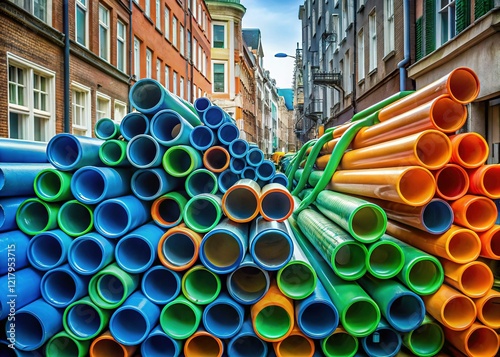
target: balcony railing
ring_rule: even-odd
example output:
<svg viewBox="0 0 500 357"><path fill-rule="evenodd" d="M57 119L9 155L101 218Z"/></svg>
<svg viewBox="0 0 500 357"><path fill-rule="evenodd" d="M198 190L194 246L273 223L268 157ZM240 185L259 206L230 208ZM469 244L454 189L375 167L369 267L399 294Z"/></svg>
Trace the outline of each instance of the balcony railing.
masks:
<svg viewBox="0 0 500 357"><path fill-rule="evenodd" d="M333 87L342 91L343 91L342 84L342 74L338 72L322 71L315 71L312 73L313 77L313 82L314 84L327 86Z"/></svg>

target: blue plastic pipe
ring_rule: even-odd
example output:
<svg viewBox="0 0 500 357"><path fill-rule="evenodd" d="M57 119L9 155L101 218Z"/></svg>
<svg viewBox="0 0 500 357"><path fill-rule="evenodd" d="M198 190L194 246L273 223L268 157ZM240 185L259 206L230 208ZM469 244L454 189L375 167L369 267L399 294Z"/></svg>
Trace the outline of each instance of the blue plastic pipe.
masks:
<svg viewBox="0 0 500 357"><path fill-rule="evenodd" d="M212 230L205 234L200 245L199 254L199 258L203 265L213 272L219 274L226 274L231 272L238 268L242 261L247 250L248 244L248 224L237 223L225 218L220 222Z"/></svg>
<svg viewBox="0 0 500 357"><path fill-rule="evenodd" d="M18 310L15 317L15 322L7 322L5 327L7 338L13 337L14 343L16 348L23 351L32 351L41 347L47 340L58 332L62 330L62 319L63 311L50 305L42 299L38 299Z"/></svg>
<svg viewBox="0 0 500 357"><path fill-rule="evenodd" d="M120 124L120 131L123 137L127 141L132 140L135 136L143 134L149 134L150 130L150 123L149 118L145 115L139 112L130 112L123 118Z"/></svg>
<svg viewBox="0 0 500 357"><path fill-rule="evenodd" d="M401 348L402 344L402 339L399 333L392 328L391 327L384 318L381 318L379 325L373 333L365 337L361 338L361 344L369 357L393 357L397 355Z"/></svg>
<svg viewBox="0 0 500 357"><path fill-rule="evenodd" d="M72 241L69 247L67 256L68 262L72 269L79 274L84 275L92 275L96 273L112 262L114 261L114 256L115 242L95 232L91 232L76 238Z"/></svg>
<svg viewBox="0 0 500 357"><path fill-rule="evenodd" d="M27 257L31 265L37 269L43 271L48 271L57 267L66 262L69 248L72 242L72 238L61 230L56 228L55 230L47 231L34 236L29 242L27 249Z"/></svg>
<svg viewBox="0 0 500 357"><path fill-rule="evenodd" d="M276 172L274 163L270 160L263 160L261 164L256 168L256 172L258 179L265 181L270 181L274 176Z"/></svg>
<svg viewBox="0 0 500 357"><path fill-rule="evenodd" d="M251 255L248 252L245 257L237 269L230 273L227 277L226 285L228 292L234 300L243 305L252 305L261 299L267 292L270 286L270 277L268 271L263 269L255 263Z"/></svg>
<svg viewBox="0 0 500 357"><path fill-rule="evenodd" d="M103 167L87 166L77 170L73 175L71 182L71 190L75 198L79 201L86 204L97 204L106 199L127 195L130 191L130 185L131 171L127 169L116 169L108 167Z"/></svg>
<svg viewBox="0 0 500 357"><path fill-rule="evenodd" d="M31 238L20 230L14 230L0 234L0 275L3 275L9 272L14 272L27 266L30 263L27 256L28 252L28 246ZM15 257L15 262L8 258Z"/></svg>
<svg viewBox="0 0 500 357"><path fill-rule="evenodd" d="M212 102L206 97L199 97L201 98L197 98L194 102L193 105L198 114L201 120L203 117L203 115L206 110L211 106L212 106Z"/></svg>
<svg viewBox="0 0 500 357"><path fill-rule="evenodd" d="M3 163L47 163L48 161L46 154L47 143L43 142L16 139L4 138L0 138L0 162Z"/></svg>
<svg viewBox="0 0 500 357"><path fill-rule="evenodd" d="M70 268L69 264L65 264L61 266L46 272L41 281L40 288L42 296L46 302L57 308L64 308L87 294L87 288L90 277L78 275Z"/></svg>
<svg viewBox="0 0 500 357"><path fill-rule="evenodd" d="M128 143L127 148L127 157L130 163L135 167L141 169L161 166L162 159L166 151L166 147L159 144L152 136L144 134L140 134L131 139Z"/></svg>
<svg viewBox="0 0 500 357"><path fill-rule="evenodd" d="M149 300L158 305L165 305L174 299L179 295L181 288L181 277L179 273L160 265L155 265L145 272L141 281L141 291Z"/></svg>
<svg viewBox="0 0 500 357"><path fill-rule="evenodd" d="M265 270L272 271L277 271L287 264L290 260L293 254L293 243L291 239L284 223L273 221L265 221L262 217L258 217L251 224L249 238L249 251L254 259L255 263Z"/></svg>
<svg viewBox="0 0 500 357"><path fill-rule="evenodd" d="M218 178L216 174L204 168L200 168L191 172L187 177L185 181L185 189L190 198L198 195L204 193L216 194L218 190Z"/></svg>
<svg viewBox="0 0 500 357"><path fill-rule="evenodd" d="M236 357L264 357L268 356L268 346L266 342L262 340L255 334L252 323L251 319L248 317L243 323L241 328L237 335L236 335L228 342L227 347L227 356Z"/></svg>
<svg viewBox="0 0 500 357"><path fill-rule="evenodd" d="M230 170L235 174L241 175L246 166L246 160L245 160L242 158L231 157L230 162Z"/></svg>
<svg viewBox="0 0 500 357"><path fill-rule="evenodd" d="M110 332L117 342L127 346L141 344L147 337L153 328L158 324L160 313L160 308L147 299L140 291L136 291L129 296L125 301L113 314L110 320L109 325Z"/></svg>
<svg viewBox="0 0 500 357"><path fill-rule="evenodd" d="M243 324L245 311L242 305L233 300L226 292L221 292L217 298L204 309L202 320L206 331L215 336L222 339L228 339L234 337L240 330Z"/></svg>
<svg viewBox="0 0 500 357"><path fill-rule="evenodd" d="M96 123L94 128L94 132L96 137L102 140L106 140L117 139L120 135L120 125L109 118L100 118Z"/></svg>
<svg viewBox="0 0 500 357"><path fill-rule="evenodd" d="M238 139L233 140L229 145L229 151L232 157L237 158L245 158L247 153L249 149L249 145L247 141L246 140L237 138Z"/></svg>
<svg viewBox="0 0 500 357"><path fill-rule="evenodd" d="M222 124L231 120L227 113L223 109L216 105L212 105L204 111L202 120L205 125L212 129L217 130Z"/></svg>
<svg viewBox="0 0 500 357"><path fill-rule="evenodd" d="M307 298L295 301L295 314L297 323L300 329L307 337L315 339L321 339L326 338L333 333L338 326L339 322L339 315L337 310L321 282L317 281L315 290Z"/></svg>
<svg viewBox="0 0 500 357"><path fill-rule="evenodd" d="M234 173L232 170L228 169L229 170L225 170L219 174L218 179L218 183L219 191L223 194L232 186L238 181L240 180L240 176L239 175Z"/></svg>
<svg viewBox="0 0 500 357"><path fill-rule="evenodd" d="M185 144L189 144L189 140L190 134L193 129L193 126L179 114L175 111L168 109L164 109L155 114L150 123L150 130L152 137L156 139L161 145L168 146L180 145Z"/></svg>
<svg viewBox="0 0 500 357"><path fill-rule="evenodd" d="M162 168L158 167L159 168L147 169L139 169L133 173L130 184L133 194L141 200L152 201L165 194L176 189L181 185L181 181L177 178L170 175Z"/></svg>
<svg viewBox="0 0 500 357"><path fill-rule="evenodd" d="M171 337L166 334L163 330L159 324L151 332L141 345L140 349L142 356L155 357L177 357L181 354L182 350L182 342Z"/></svg>
<svg viewBox="0 0 500 357"><path fill-rule="evenodd" d="M137 227L147 222L150 218L150 207L148 203L140 200L132 195L128 195L120 197L109 199L102 202L97 206L94 212L94 227L99 233L108 238L117 238L122 236Z"/></svg>
<svg viewBox="0 0 500 357"><path fill-rule="evenodd" d="M189 139L190 144L196 149L200 151L204 151L213 146L217 143L215 134L213 130L206 126L202 125L200 126L194 127L190 134Z"/></svg>
<svg viewBox="0 0 500 357"><path fill-rule="evenodd" d="M16 311L41 297L40 284L42 277L42 273L30 267L25 267L27 268L19 269L14 272L0 276L0 320L3 320L9 316L11 320L15 319L15 315Z"/></svg>
<svg viewBox="0 0 500 357"><path fill-rule="evenodd" d="M235 140L239 138L240 132L237 126L232 122L226 122L221 125L217 130L217 136L220 142L224 145L229 145Z"/></svg>
<svg viewBox="0 0 500 357"><path fill-rule="evenodd" d="M289 182L288 183L288 178L284 173L280 172L276 172L274 176L271 180L270 182L273 183L277 183L287 187Z"/></svg>
<svg viewBox="0 0 500 357"><path fill-rule="evenodd" d="M256 181L257 181L257 176L255 167L251 166L247 166L242 170L241 174L241 178L244 179L250 179Z"/></svg>
<svg viewBox="0 0 500 357"><path fill-rule="evenodd" d="M0 163L0 197L11 197L30 196L34 196L35 193L33 184L35 179L39 172L45 169L51 168L51 164L34 163L36 164L26 163Z"/></svg>
<svg viewBox="0 0 500 357"><path fill-rule="evenodd" d="M16 217L16 213L18 208L21 203L25 201L29 197L13 197L9 198L4 198L0 199L0 232L4 232L17 229Z"/></svg>
<svg viewBox="0 0 500 357"><path fill-rule="evenodd" d="M249 166L257 167L261 165L264 160L264 154L262 150L257 147L251 147L248 151L245 157L247 162Z"/></svg>
<svg viewBox="0 0 500 357"><path fill-rule="evenodd" d="M136 229L120 239L115 248L115 259L119 266L126 272L134 274L142 273L149 269L157 258L157 250L160 239L165 231L153 223L148 223Z"/></svg>
<svg viewBox="0 0 500 357"><path fill-rule="evenodd" d="M77 136L65 133L61 133L54 136L48 143L46 152L50 163L59 170L64 171L72 171L85 166L103 166L102 162L99 157L99 147L105 142L99 139L81 136Z"/></svg>

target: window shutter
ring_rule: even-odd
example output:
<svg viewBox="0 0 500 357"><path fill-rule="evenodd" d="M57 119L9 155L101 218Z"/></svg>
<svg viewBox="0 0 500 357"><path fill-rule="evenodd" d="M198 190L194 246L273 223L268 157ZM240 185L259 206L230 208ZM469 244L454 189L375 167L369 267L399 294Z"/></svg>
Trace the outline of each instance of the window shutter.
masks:
<svg viewBox="0 0 500 357"><path fill-rule="evenodd" d="M470 16L469 12L470 6L470 0L456 0L456 33L458 34L464 30L470 23Z"/></svg>
<svg viewBox="0 0 500 357"><path fill-rule="evenodd" d="M474 13L475 19L477 19L487 13L487 12L493 8L492 0L476 0L475 2Z"/></svg>
<svg viewBox="0 0 500 357"><path fill-rule="evenodd" d="M416 20L416 30L415 28L416 34L416 61L420 60L424 55L423 52L423 46L422 39L423 35L422 26L423 18L421 17Z"/></svg>
<svg viewBox="0 0 500 357"><path fill-rule="evenodd" d="M426 55L434 51L436 47L436 15L435 0L426 0L425 3L425 53Z"/></svg>

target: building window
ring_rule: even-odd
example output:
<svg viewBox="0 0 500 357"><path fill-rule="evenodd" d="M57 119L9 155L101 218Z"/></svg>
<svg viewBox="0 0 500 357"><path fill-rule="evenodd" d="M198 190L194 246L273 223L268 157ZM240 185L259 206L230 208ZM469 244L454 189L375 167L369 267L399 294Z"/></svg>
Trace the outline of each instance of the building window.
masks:
<svg viewBox="0 0 500 357"><path fill-rule="evenodd" d="M180 90L180 92L179 96L183 99L185 99L184 81L184 79L181 75L179 83Z"/></svg>
<svg viewBox="0 0 500 357"><path fill-rule="evenodd" d="M150 0L145 0L145 11L144 9L145 14L149 19L151 16L150 11L151 13L151 7Z"/></svg>
<svg viewBox="0 0 500 357"><path fill-rule="evenodd" d="M96 121L97 121L103 118L111 118L111 98L101 93L97 93L96 96L97 100L96 101Z"/></svg>
<svg viewBox="0 0 500 357"><path fill-rule="evenodd" d="M394 0L384 0L384 17L385 21L384 26L384 54L386 55L395 50L394 29Z"/></svg>
<svg viewBox="0 0 500 357"><path fill-rule="evenodd" d="M359 81L363 79L365 76L365 54L364 37L364 33L363 29L361 29L358 34L358 42L357 40L358 48L358 69L357 67L358 72L358 76L357 80Z"/></svg>
<svg viewBox="0 0 500 357"><path fill-rule="evenodd" d="M161 75L162 63L161 59L158 59L157 57L156 64L156 79L159 83L161 80Z"/></svg>
<svg viewBox="0 0 500 357"><path fill-rule="evenodd" d="M87 136L91 136L92 134L91 126L90 103L90 88L77 84L73 84L71 92L72 92L72 130L74 135Z"/></svg>
<svg viewBox="0 0 500 357"><path fill-rule="evenodd" d="M204 53L203 70L203 72L202 72L205 77L207 77L208 60L208 56Z"/></svg>
<svg viewBox="0 0 500 357"><path fill-rule="evenodd" d="M117 25L117 68L125 73L126 71L126 28L125 24L118 20Z"/></svg>
<svg viewBox="0 0 500 357"><path fill-rule="evenodd" d="M187 34L187 58L190 60L192 60L192 35L190 31L188 29Z"/></svg>
<svg viewBox="0 0 500 357"><path fill-rule="evenodd" d="M337 36L334 38L339 39L340 37L340 26L339 15L337 14L332 14L331 16L331 20L332 32ZM336 41L337 47L339 46L339 42L338 40Z"/></svg>
<svg viewBox="0 0 500 357"><path fill-rule="evenodd" d="M116 100L115 99L114 108L114 121L120 123L127 113L127 107L126 103Z"/></svg>
<svg viewBox="0 0 500 357"><path fill-rule="evenodd" d="M225 25L218 24L214 24L213 27L213 39L212 43L214 48L225 48Z"/></svg>
<svg viewBox="0 0 500 357"><path fill-rule="evenodd" d="M225 64L223 63L214 63L213 66L213 90L214 92L223 93L225 92Z"/></svg>
<svg viewBox="0 0 500 357"><path fill-rule="evenodd" d="M140 40L136 38L134 38L134 75L136 76L136 80L140 78Z"/></svg>
<svg viewBox="0 0 500 357"><path fill-rule="evenodd" d="M377 33L376 14L374 10L369 16L369 68L370 72L377 68Z"/></svg>
<svg viewBox="0 0 500 357"><path fill-rule="evenodd" d="M23 8L23 9L47 24L51 24L51 18L52 0L34 0L36 1L30 0L10 0L17 5Z"/></svg>
<svg viewBox="0 0 500 357"><path fill-rule="evenodd" d="M184 57L185 55L185 37L184 28L181 24L179 29L180 43L180 52Z"/></svg>
<svg viewBox="0 0 500 357"><path fill-rule="evenodd" d="M156 0L155 7L156 24L156 28L160 29L161 27L161 12L160 7L161 9L161 4L160 0Z"/></svg>
<svg viewBox="0 0 500 357"><path fill-rule="evenodd" d="M165 88L168 90L170 90L170 67L166 65L165 68L164 73L165 71Z"/></svg>
<svg viewBox="0 0 500 357"><path fill-rule="evenodd" d="M204 55L202 46L200 45L198 49L198 67L203 74L204 74L203 65L203 55Z"/></svg>
<svg viewBox="0 0 500 357"><path fill-rule="evenodd" d="M172 23L172 42L175 47L177 47L178 44L177 39L178 41L177 34L177 27L178 21L176 17L174 15Z"/></svg>
<svg viewBox="0 0 500 357"><path fill-rule="evenodd" d="M87 24L88 20L87 15L88 14L87 7L87 0L76 0L76 9L75 30L75 34L76 42L86 47L87 45Z"/></svg>
<svg viewBox="0 0 500 357"><path fill-rule="evenodd" d="M348 4L347 6L348 1L347 0L343 0L342 3L342 31L341 38L343 39L345 38L347 34L348 20Z"/></svg>
<svg viewBox="0 0 500 357"><path fill-rule="evenodd" d="M191 82L188 78L187 85L187 96L186 100L191 101L191 90L192 90L191 86Z"/></svg>
<svg viewBox="0 0 500 357"><path fill-rule="evenodd" d="M165 34L164 35L167 40L170 40L170 10L166 7L165 6L164 17L164 30Z"/></svg>
<svg viewBox="0 0 500 357"><path fill-rule="evenodd" d="M176 71L173 71L172 85L173 87L173 94L177 95L178 91L177 93L177 85L178 87L177 78L178 76Z"/></svg>
<svg viewBox="0 0 500 357"><path fill-rule="evenodd" d="M195 84L193 82L193 92L192 90L193 96L193 101L197 99L197 88Z"/></svg>
<svg viewBox="0 0 500 357"><path fill-rule="evenodd" d="M7 53L8 67L8 112L9 116L8 133L9 138L37 141L48 141L55 133L54 115L55 101L55 75L54 73L32 63L23 60Z"/></svg>
<svg viewBox="0 0 500 357"><path fill-rule="evenodd" d="M99 55L103 60L109 61L109 51L110 53L109 46L110 42L109 37L109 10L103 6L99 4Z"/></svg>
<svg viewBox="0 0 500 357"><path fill-rule="evenodd" d="M456 22L455 9L455 0L442 0L439 2L437 2L437 26L436 31L437 39L437 43L442 45L443 44L455 36L455 26Z"/></svg>
<svg viewBox="0 0 500 357"><path fill-rule="evenodd" d="M152 78L152 52L148 47L146 50L146 78Z"/></svg>
<svg viewBox="0 0 500 357"><path fill-rule="evenodd" d="M344 60L345 70L343 74L344 83L344 87L346 91L346 93L351 93L352 91L352 78L351 69L350 56L350 52L346 51L344 56Z"/></svg>
<svg viewBox="0 0 500 357"><path fill-rule="evenodd" d="M193 64L198 68L199 71L198 61L197 63L199 57L198 54L198 43L196 39L196 38L193 37L193 42L192 47L193 47L192 52L192 56L193 56L192 60Z"/></svg>

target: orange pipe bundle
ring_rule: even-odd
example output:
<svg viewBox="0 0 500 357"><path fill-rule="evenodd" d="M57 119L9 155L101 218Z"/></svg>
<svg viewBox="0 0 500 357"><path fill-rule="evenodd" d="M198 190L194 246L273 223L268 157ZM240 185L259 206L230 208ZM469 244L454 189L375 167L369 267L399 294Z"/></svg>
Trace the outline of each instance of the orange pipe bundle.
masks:
<svg viewBox="0 0 500 357"><path fill-rule="evenodd" d="M119 343L114 339L109 331L108 331L95 338L90 346L89 353L90 357L107 357L111 356L122 357L132 357L139 346L126 346Z"/></svg>
<svg viewBox="0 0 500 357"><path fill-rule="evenodd" d="M314 341L310 338L304 335L299 328L295 325L291 333L284 339L280 341L273 343L273 348L277 357L290 357L295 356L308 357L312 357L315 351L315 345Z"/></svg>
<svg viewBox="0 0 500 357"><path fill-rule="evenodd" d="M477 318L486 326L495 329L500 329L500 292L494 290L490 290L489 292L482 297L474 300L477 310Z"/></svg>
<svg viewBox="0 0 500 357"><path fill-rule="evenodd" d="M481 250L480 255L483 257L492 259L496 260L500 260L500 225L495 225L488 230L484 232L478 233L478 235L481 241Z"/></svg>
<svg viewBox="0 0 500 357"><path fill-rule="evenodd" d="M446 75L422 88L407 96L400 99L392 104L388 105L379 112L379 119L381 122L386 121L398 115L429 101L443 94L449 95L452 100L461 104L468 104L476 99L480 90L480 83L478 77L472 69L465 67L458 67Z"/></svg>
<svg viewBox="0 0 500 357"><path fill-rule="evenodd" d="M335 138L324 144L320 152L321 155L331 154L332 153L334 148L337 144L339 142L340 138Z"/></svg>
<svg viewBox="0 0 500 357"><path fill-rule="evenodd" d="M457 224L477 232L483 232L489 230L495 223L498 216L498 212L495 203L490 199L482 196L466 195L461 198L451 203L451 207L454 213L454 222Z"/></svg>
<svg viewBox="0 0 500 357"><path fill-rule="evenodd" d="M483 165L476 169L469 170L468 174L470 183L469 189L469 193L486 196L491 199L500 199L500 164L489 164L487 165Z"/></svg>
<svg viewBox="0 0 500 357"><path fill-rule="evenodd" d="M417 166L408 166L406 167L380 168L365 170L343 170L335 172L329 185L329 188L335 191L351 194L382 199L394 202L403 203L409 205L420 206L429 202L433 197L435 193L435 181L431 172L424 168Z"/></svg>
<svg viewBox="0 0 500 357"><path fill-rule="evenodd" d="M394 221L388 221L387 226L387 233L400 240L424 251L430 254L444 258L459 264L465 264L470 262L476 260L479 255L481 247L481 243L478 236L474 231L454 225L452 225L448 231L440 235L434 235L405 225Z"/></svg>
<svg viewBox="0 0 500 357"><path fill-rule="evenodd" d="M452 330L459 331L469 328L475 322L477 311L473 300L445 284L443 284L434 294L423 296L421 296L425 304L427 313L431 315L445 327Z"/></svg>
<svg viewBox="0 0 500 357"><path fill-rule="evenodd" d="M224 347L222 341L217 337L203 330L199 330L189 337L186 341L184 345L184 355L187 356L221 357L223 353Z"/></svg>
<svg viewBox="0 0 500 357"><path fill-rule="evenodd" d="M479 134L474 132L468 132L450 136L452 147L452 154L450 162L455 163L467 169L472 169L477 168L484 164L488 158L489 152L488 142Z"/></svg>
<svg viewBox="0 0 500 357"><path fill-rule="evenodd" d="M463 331L454 331L446 328L444 329L446 340L469 357L489 357L498 356L499 344L499 338L495 331L489 327L483 325L479 323L475 323L470 327Z"/></svg>
<svg viewBox="0 0 500 357"><path fill-rule="evenodd" d="M492 288L494 281L494 277L492 271L486 264L479 261L474 261L464 264L458 264L444 259L440 259L445 275L445 283L455 288L471 298L479 298L485 296Z"/></svg>
<svg viewBox="0 0 500 357"><path fill-rule="evenodd" d="M469 176L465 169L456 164L447 164L442 168L433 172L436 182L436 195L445 200L454 201L464 196L468 192L469 186Z"/></svg>
<svg viewBox="0 0 500 357"><path fill-rule="evenodd" d="M345 170L367 169L387 167L404 166L420 166L430 170L436 170L441 168L448 163L451 157L451 143L447 135L436 130L426 130L421 132L400 138L384 142L371 146L348 151L344 154L340 163L341 168Z"/></svg>
<svg viewBox="0 0 500 357"><path fill-rule="evenodd" d="M223 194L222 201L222 208L225 215L231 220L238 223L246 223L251 221L258 215L261 189L258 183L250 179L240 179Z"/></svg>
<svg viewBox="0 0 500 357"><path fill-rule="evenodd" d="M158 256L162 265L174 271L183 271L189 269L198 260L199 254L199 248L203 237L198 233L186 227L184 223L179 224L179 225L167 230L160 240L158 246Z"/></svg>
<svg viewBox="0 0 500 357"><path fill-rule="evenodd" d="M425 130L432 129L440 131L449 134L453 133L463 126L467 117L467 110L465 106L454 101L447 96L441 96L423 105L410 110L406 110L401 114L389 120L367 127L362 128L356 135L351 144L353 149L370 146L372 145L417 133Z"/></svg>

